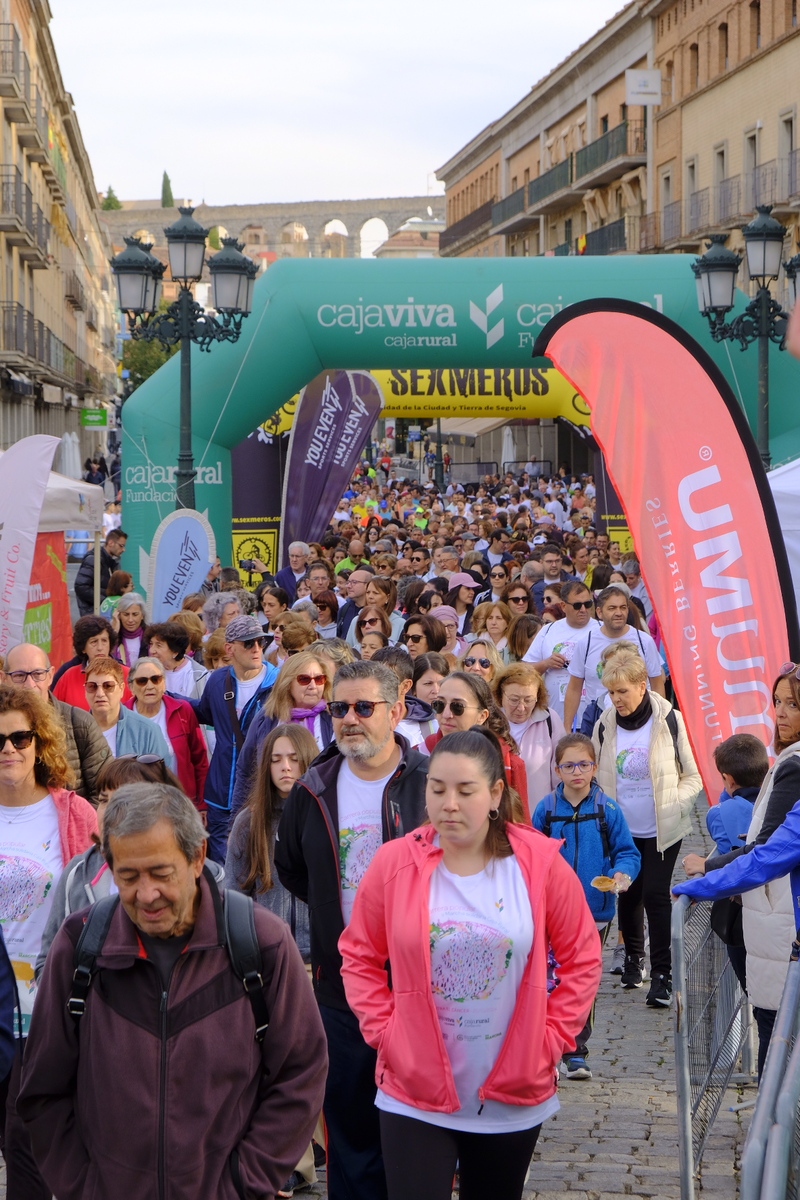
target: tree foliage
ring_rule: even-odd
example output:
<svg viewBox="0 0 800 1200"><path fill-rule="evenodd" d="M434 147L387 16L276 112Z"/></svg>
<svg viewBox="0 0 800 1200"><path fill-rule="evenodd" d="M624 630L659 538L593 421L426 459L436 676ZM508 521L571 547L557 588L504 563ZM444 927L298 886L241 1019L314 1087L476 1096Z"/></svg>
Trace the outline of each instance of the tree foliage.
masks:
<svg viewBox="0 0 800 1200"><path fill-rule="evenodd" d="M124 342L123 347L122 364L130 373L128 378L129 390L133 391L160 368L179 349L178 345L166 349L156 341L130 340Z"/></svg>
<svg viewBox="0 0 800 1200"><path fill-rule="evenodd" d="M101 209L105 211L122 209L122 205L114 191L113 187L109 184L106 194L101 205Z"/></svg>
<svg viewBox="0 0 800 1200"><path fill-rule="evenodd" d="M208 238L208 244L211 249L215 250L219 250L221 246L219 231L219 226L214 226L210 228Z"/></svg>
<svg viewBox="0 0 800 1200"><path fill-rule="evenodd" d="M170 179L168 173L164 170L162 181L161 204L162 208L169 208L174 207L174 202Z"/></svg>

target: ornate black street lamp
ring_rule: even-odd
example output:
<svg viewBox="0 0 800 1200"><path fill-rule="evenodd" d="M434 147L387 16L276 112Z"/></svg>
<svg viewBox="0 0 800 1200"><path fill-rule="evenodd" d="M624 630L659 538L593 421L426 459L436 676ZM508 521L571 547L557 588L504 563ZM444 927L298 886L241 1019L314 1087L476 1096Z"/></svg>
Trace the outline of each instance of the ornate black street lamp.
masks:
<svg viewBox="0 0 800 1200"><path fill-rule="evenodd" d="M125 238L126 248L112 260L111 266L116 279L120 309L126 313L131 338L151 341L155 340L168 347L181 342L180 389L180 439L176 492L176 508L195 508L191 407L191 342L207 352L214 341L236 341L240 335L242 318L250 314L257 265L241 254L241 245L233 238L223 238L221 250L208 261L211 276L213 304L220 318L209 315L194 299L190 285L202 278L207 232L193 217L193 207L181 207L179 219L165 231L172 279L180 285L178 297L163 313L158 311L164 265L150 253L152 246L134 238Z"/></svg>
<svg viewBox="0 0 800 1200"><path fill-rule="evenodd" d="M780 274L786 228L770 215L772 206L760 205L755 218L743 229L749 276L757 285L757 293L742 313L729 322L724 319L734 305L737 279L741 256L725 248L726 234L712 235L706 252L692 264L697 286L698 307L702 315L707 318L712 338L718 342L725 340L739 341L743 351L754 342L758 341L758 392L756 440L765 469L770 467L769 434L769 343L774 342L783 350L788 314L771 295L768 284ZM791 307L796 299L796 279L800 266L800 254L783 265L787 280Z"/></svg>

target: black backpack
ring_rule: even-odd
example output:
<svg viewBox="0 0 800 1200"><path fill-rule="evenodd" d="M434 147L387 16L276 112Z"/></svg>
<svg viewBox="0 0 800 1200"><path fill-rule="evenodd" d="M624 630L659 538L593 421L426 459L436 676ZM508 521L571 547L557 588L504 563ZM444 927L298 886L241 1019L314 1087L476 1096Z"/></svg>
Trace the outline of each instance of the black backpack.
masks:
<svg viewBox="0 0 800 1200"><path fill-rule="evenodd" d="M241 980L255 1019L255 1041L262 1043L269 1025L269 1014L263 991L262 958L255 931L253 900L241 893L228 889L223 893L223 913L226 947L235 976ZM74 951L74 970L71 993L67 1002L67 1009L77 1023L84 1014L97 958L101 953L119 898L118 894L96 901L90 909Z"/></svg>

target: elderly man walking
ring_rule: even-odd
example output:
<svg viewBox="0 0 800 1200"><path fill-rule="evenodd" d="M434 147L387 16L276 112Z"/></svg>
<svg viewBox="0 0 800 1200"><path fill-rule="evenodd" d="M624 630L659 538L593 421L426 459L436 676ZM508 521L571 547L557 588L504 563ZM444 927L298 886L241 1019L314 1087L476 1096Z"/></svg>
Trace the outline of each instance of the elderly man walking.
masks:
<svg viewBox="0 0 800 1200"><path fill-rule="evenodd" d="M67 918L48 953L27 1046L18 1108L30 1132L34 1156L48 1186L60 1200L230 1200L275 1196L309 1143L321 1104L327 1063L324 1033L301 957L287 925L262 906L231 892L221 894L204 867L205 833L195 806L178 790L161 784L134 784L119 788L109 801L103 824L103 849L119 893Z"/></svg>

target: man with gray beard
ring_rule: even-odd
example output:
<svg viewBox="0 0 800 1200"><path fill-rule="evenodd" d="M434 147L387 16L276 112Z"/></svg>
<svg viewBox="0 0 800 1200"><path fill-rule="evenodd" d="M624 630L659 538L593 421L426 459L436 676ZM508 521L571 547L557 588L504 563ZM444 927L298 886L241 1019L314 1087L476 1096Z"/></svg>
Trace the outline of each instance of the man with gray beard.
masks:
<svg viewBox="0 0 800 1200"><path fill-rule="evenodd" d="M386 1200L387 1192L381 1153L378 1112L374 1105L376 1053L362 1038L357 1019L347 1004L340 974L339 938L348 923L359 882L380 844L414 830L424 820L427 758L409 747L407 740L393 731L404 713L396 676L385 664L357 661L338 668L329 705L335 739L294 786L285 804L275 843L275 865L283 886L309 906L313 983L328 1041L329 1068L323 1109L328 1131L327 1183L329 1200Z"/></svg>

